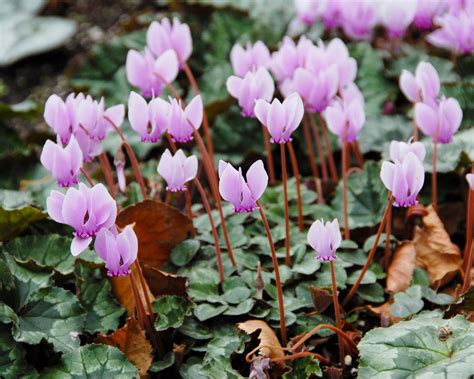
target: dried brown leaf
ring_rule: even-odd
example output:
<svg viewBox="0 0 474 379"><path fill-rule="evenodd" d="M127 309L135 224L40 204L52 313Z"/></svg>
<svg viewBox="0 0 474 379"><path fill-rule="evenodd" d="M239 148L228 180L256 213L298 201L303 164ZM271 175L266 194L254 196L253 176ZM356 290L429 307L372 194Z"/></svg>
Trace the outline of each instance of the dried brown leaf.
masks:
<svg viewBox="0 0 474 379"><path fill-rule="evenodd" d="M416 261L417 265L427 270L431 282L436 288L444 285L457 275L461 267L461 256L459 248L451 242L449 234L446 231L442 222L433 207L430 206L425 209L429 212L422 219L423 223L423 227L416 227L413 241L416 251Z"/></svg>
<svg viewBox="0 0 474 379"><path fill-rule="evenodd" d="M176 209L161 202L150 200L146 200L128 207L119 213L116 223L121 227L135 223L134 230L137 236L139 245L138 256L141 264L149 266L158 269L165 263L169 261L171 250L188 236L192 229L192 223L190 219Z"/></svg>
<svg viewBox="0 0 474 379"><path fill-rule="evenodd" d="M125 326L109 335L99 334L96 339L96 342L107 345L114 346L120 349L126 356L138 369L141 377L147 377L147 372L153 360L152 351L152 347L150 343L147 339L143 330L135 319L129 318Z"/></svg>
<svg viewBox="0 0 474 379"><path fill-rule="evenodd" d="M372 306L368 306L367 309L368 309L376 315L380 317L381 321L381 326L386 327L396 323L402 320L402 318L400 318L396 317L391 314L391 307L393 303L393 300L390 300L377 307Z"/></svg>
<svg viewBox="0 0 474 379"><path fill-rule="evenodd" d="M145 294L141 287L136 265L132 265L131 269L131 278L128 276L122 277L110 277L109 280L112 286L112 289L116 298L126 309L129 316L133 316L135 311L135 300L131 283L132 277L135 283L142 302L142 303L147 311L146 304ZM154 297L146 282L145 284L146 288L150 301L153 303Z"/></svg>
<svg viewBox="0 0 474 379"><path fill-rule="evenodd" d="M275 333L271 327L264 321L260 320L249 320L242 323L238 323L237 326L239 329L250 335L258 330L261 330L258 336L259 342L260 340L259 347L260 347L259 352L262 355L271 359L284 357L284 353L281 346L281 345Z"/></svg>
<svg viewBox="0 0 474 379"><path fill-rule="evenodd" d="M313 303L315 308L318 313L323 313L332 303L332 296L327 290L316 288L318 287L310 286L310 291Z"/></svg>
<svg viewBox="0 0 474 379"><path fill-rule="evenodd" d="M404 241L396 249L394 253L393 258L387 272L386 288L387 292L395 293L406 290L410 285L415 267L416 261L416 252L414 244L410 241Z"/></svg>
<svg viewBox="0 0 474 379"><path fill-rule="evenodd" d="M187 277L172 274L161 271L147 265L145 265L143 272L151 291L155 296L172 295L186 297Z"/></svg>

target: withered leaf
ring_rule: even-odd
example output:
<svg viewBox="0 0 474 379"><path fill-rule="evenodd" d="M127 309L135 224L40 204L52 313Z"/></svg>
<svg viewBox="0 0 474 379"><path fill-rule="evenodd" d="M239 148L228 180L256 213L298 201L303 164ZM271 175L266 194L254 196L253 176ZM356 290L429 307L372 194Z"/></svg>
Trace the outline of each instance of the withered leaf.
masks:
<svg viewBox="0 0 474 379"><path fill-rule="evenodd" d="M260 320L249 320L244 322L236 324L238 328L248 334L252 334L258 330L261 330L258 336L259 342L259 353L264 356L272 359L275 358L280 358L284 356L284 352L283 351L280 343L275 333L271 327L264 321Z"/></svg>
<svg viewBox="0 0 474 379"><path fill-rule="evenodd" d="M134 230L137 236L139 245L138 256L140 263L158 269L166 262L169 261L171 250L188 236L192 229L192 223L190 219L176 209L158 201L152 200L146 200L126 208L118 214L116 224L121 227L135 223Z"/></svg>
<svg viewBox="0 0 474 379"><path fill-rule="evenodd" d="M396 249L393 256L392 261L388 269L387 273L386 288L387 292L395 293L406 290L410 285L415 267L416 261L416 252L414 244L410 241L404 241Z"/></svg>
<svg viewBox="0 0 474 379"><path fill-rule="evenodd" d="M142 289L141 283L139 277L136 265L135 264L131 266L131 275L123 277L113 277L109 278L112 288L114 294L117 299L126 309L129 316L133 316L134 314L136 303L135 305L135 300L132 286L131 279L133 279L136 286L142 302L147 312L145 293ZM151 304L155 298L149 288L147 283L145 283L146 288Z"/></svg>
<svg viewBox="0 0 474 379"><path fill-rule="evenodd" d="M114 346L120 349L133 364L137 367L142 378L147 376L147 372L153 360L152 351L152 347L150 343L147 339L143 330L135 319L129 318L124 326L113 333L108 335L99 334L96 339L96 342L107 345Z"/></svg>
<svg viewBox="0 0 474 379"><path fill-rule="evenodd" d="M368 309L376 315L380 317L381 321L381 325L382 327L386 327L396 323L402 320L402 318L400 318L396 317L391 314L391 307L393 303L393 300L390 300L377 307L372 306L368 306L367 309Z"/></svg>
<svg viewBox="0 0 474 379"><path fill-rule="evenodd" d="M313 303L315 308L318 313L323 313L332 303L332 296L328 291L312 286L310 286L310 291Z"/></svg>
<svg viewBox="0 0 474 379"><path fill-rule="evenodd" d="M185 297L187 296L186 292L187 284L187 277L177 275L161 271L147 265L146 264L143 270L145 278L146 279L150 289L154 296L172 295Z"/></svg>
<svg viewBox="0 0 474 379"><path fill-rule="evenodd" d="M422 219L423 223L423 227L416 227L413 241L416 251L416 262L418 266L426 269L429 275L431 283L436 287L442 286L449 282L459 271L461 267L461 256L459 248L451 242L449 235L446 231L442 222L433 207L430 206L425 209L429 212Z"/></svg>

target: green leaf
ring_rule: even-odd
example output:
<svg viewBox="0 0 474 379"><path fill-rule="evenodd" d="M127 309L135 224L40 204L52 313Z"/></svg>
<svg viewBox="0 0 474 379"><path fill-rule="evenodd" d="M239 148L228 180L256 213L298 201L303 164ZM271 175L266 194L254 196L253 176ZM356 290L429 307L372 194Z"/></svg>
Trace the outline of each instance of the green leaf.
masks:
<svg viewBox="0 0 474 379"><path fill-rule="evenodd" d="M174 352L169 352L165 354L165 355L161 360L157 361L156 361L150 366L149 371L154 372L159 372L164 370L174 365L175 361L175 357Z"/></svg>
<svg viewBox="0 0 474 379"><path fill-rule="evenodd" d="M372 283L374 284L362 285L360 286L357 292L358 295L363 299L372 302L379 303L384 302L385 299L384 294L384 288L378 283Z"/></svg>
<svg viewBox="0 0 474 379"><path fill-rule="evenodd" d="M230 360L227 356L216 356L207 359L205 358L202 366L200 370L200 373L204 374L208 377L213 378L220 378L235 379L244 378L237 371L232 368Z"/></svg>
<svg viewBox="0 0 474 379"><path fill-rule="evenodd" d="M420 286L410 286L406 291L402 292L396 293L394 297L394 302L391 307L391 314L396 317L404 318L412 315L419 312L422 308L423 310L424 303L422 299L422 292Z"/></svg>
<svg viewBox="0 0 474 379"><path fill-rule="evenodd" d="M367 116L372 116L381 114L384 102L390 97L394 98L396 94L396 87L387 81L383 76L384 65L381 51L373 48L368 42L357 42L348 45L351 56L357 60L358 66L358 73L356 82L364 95L365 101L365 111Z"/></svg>
<svg viewBox="0 0 474 379"><path fill-rule="evenodd" d="M115 347L104 345L99 345L91 344L79 348L64 355L61 362L58 366L47 371L41 376L47 379L63 379L67 378L80 379L96 378L123 379L138 378L138 372L135 366L129 362L121 351Z"/></svg>
<svg viewBox="0 0 474 379"><path fill-rule="evenodd" d="M407 377L420 378L440 377L447 378L467 378L474 374L474 365L472 365L472 357L474 353L474 325L461 316L446 320L442 318L442 313L438 311L421 313L409 321L403 321L387 328L377 328L369 331L358 345L360 353L359 378L403 378ZM451 335L444 338L439 334L445 331L452 331Z"/></svg>
<svg viewBox="0 0 474 379"><path fill-rule="evenodd" d="M210 304L205 303L197 306L194 310L194 314L197 318L200 321L204 321L217 316L221 314L227 310L228 309L228 305L226 305L214 306Z"/></svg>
<svg viewBox="0 0 474 379"><path fill-rule="evenodd" d="M248 299L235 306L229 306L229 307L224 313L224 315L231 316L236 316L240 315L247 314L251 311L256 302L254 299Z"/></svg>
<svg viewBox="0 0 474 379"><path fill-rule="evenodd" d="M7 292L13 290L15 287L15 280L13 275L9 267L4 259L2 255L0 255L0 272L2 273L0 276L0 293Z"/></svg>
<svg viewBox="0 0 474 379"><path fill-rule="evenodd" d="M463 112L462 128L470 128L474 123L474 104L473 100L474 94L474 79L470 78L471 79L456 81L444 82L442 86L442 91L446 97L453 97L458 100Z"/></svg>
<svg viewBox="0 0 474 379"><path fill-rule="evenodd" d="M380 166L377 162L370 161L365 164L362 172L353 173L348 176L348 189L347 194L348 202L349 224L351 229L365 227L371 227L378 224L382 218L387 202L387 191L380 178ZM332 203L338 219L343 221L343 200L342 181L340 181L336 190L336 195Z"/></svg>
<svg viewBox="0 0 474 379"><path fill-rule="evenodd" d="M305 275L311 275L315 273L321 267L321 263L317 260L314 251L306 251L306 245L300 245L300 251L297 251L296 255L297 255L295 262L292 268L292 271L298 273Z"/></svg>
<svg viewBox="0 0 474 379"><path fill-rule="evenodd" d="M18 311L18 323L13 326L13 336L16 341L32 344L39 344L43 338L53 344L55 351L68 352L75 350L80 346L80 342L79 335L82 331L85 318L85 314L76 297L70 292L60 288L54 287L42 289L32 295L28 303L23 308Z"/></svg>
<svg viewBox="0 0 474 379"><path fill-rule="evenodd" d="M377 278L373 271L367 270L361 282L361 284L372 284L376 283L377 279ZM352 272L350 276L347 279L347 283L352 285L356 283L357 280L360 275L362 270L357 270L353 272Z"/></svg>
<svg viewBox="0 0 474 379"><path fill-rule="evenodd" d="M178 329L182 334L195 339L200 340L207 340L212 338L213 334L211 330L203 323L198 322L195 318L191 317L187 317L182 326Z"/></svg>
<svg viewBox="0 0 474 379"><path fill-rule="evenodd" d="M156 299L153 304L153 310L157 313L157 317L155 321L155 329L158 331L165 330L171 328L178 328L183 325L185 317L191 315L193 304L185 298L177 296L173 296L162 296Z"/></svg>
<svg viewBox="0 0 474 379"><path fill-rule="evenodd" d="M25 354L25 351L22 345L13 340L9 328L4 326L0 326L0 377L5 378L17 378L21 377L27 364L24 358Z"/></svg>
<svg viewBox="0 0 474 379"><path fill-rule="evenodd" d="M447 294L443 293L437 293L432 289L428 287L421 287L423 299L424 298L432 303L440 305L448 305L453 303L455 299L451 296Z"/></svg>
<svg viewBox="0 0 474 379"><path fill-rule="evenodd" d="M0 242L4 242L14 237L22 232L33 222L46 218L46 213L30 204L32 200L29 194L16 191L4 190L0 190Z"/></svg>
<svg viewBox="0 0 474 379"><path fill-rule="evenodd" d="M389 116L380 115L375 117L368 117L359 135L359 143L362 153L373 152L379 152L388 154L390 142L394 140L401 141L406 141L412 136L412 123L404 117L399 115Z"/></svg>
<svg viewBox="0 0 474 379"><path fill-rule="evenodd" d="M285 373L282 378L285 379L297 378L301 379L305 379L309 378L313 375L320 377L322 377L322 371L319 364L319 361L310 356L302 358L293 361L292 371Z"/></svg>
<svg viewBox="0 0 474 379"><path fill-rule="evenodd" d="M191 240L186 240L181 243L172 250L171 255L171 261L177 266L185 266L191 261L198 251L200 247L200 242L194 239L189 239Z"/></svg>
<svg viewBox="0 0 474 379"><path fill-rule="evenodd" d="M78 297L81 305L86 311L86 317L84 325L84 329L90 333L101 332L106 334L111 330L115 330L119 327L120 317L124 314L125 310L116 300L113 295L110 282L102 276L100 269L92 269L83 264L78 262L75 269L76 279L76 286L78 290Z"/></svg>
<svg viewBox="0 0 474 379"><path fill-rule="evenodd" d="M18 262L9 254L5 254L5 261L10 271L14 277L14 284L15 282L14 290L7 294L5 301L17 312L20 310L29 302L31 297L39 290L51 285L51 280L52 272L38 272L26 267Z"/></svg>
<svg viewBox="0 0 474 379"><path fill-rule="evenodd" d="M331 288L332 285L330 269L330 264L323 264L320 270L316 274L316 286L320 288ZM337 287L344 290L347 279L347 274L344 268L336 263L334 266L334 268L336 279Z"/></svg>
<svg viewBox="0 0 474 379"><path fill-rule="evenodd" d="M54 235L34 235L16 238L5 245L5 250L14 256L17 261L24 262L34 261L37 265L55 270L64 275L72 273L74 269L74 258L70 251L70 246L72 239L52 234Z"/></svg>

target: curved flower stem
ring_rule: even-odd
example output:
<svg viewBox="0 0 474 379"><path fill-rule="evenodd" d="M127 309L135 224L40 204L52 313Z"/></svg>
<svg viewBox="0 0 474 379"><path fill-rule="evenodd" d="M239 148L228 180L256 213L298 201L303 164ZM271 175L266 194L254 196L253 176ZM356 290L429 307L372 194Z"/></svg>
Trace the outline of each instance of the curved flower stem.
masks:
<svg viewBox="0 0 474 379"><path fill-rule="evenodd" d="M155 72L154 74L162 81L171 93L173 97L174 97L178 100L184 105L185 104L183 100L179 94L177 90L172 84L172 83L166 81L163 77L163 76L158 73Z"/></svg>
<svg viewBox="0 0 474 379"><path fill-rule="evenodd" d="M233 253L229 237L225 219L222 209L222 205L218 189L216 174L213 167L211 163L211 159L206 149L203 141L201 137L195 127L193 125L194 132L194 136L200 150L204 165L208 178L209 184L219 212L223 232L230 260L233 266L237 268L237 265Z"/></svg>
<svg viewBox="0 0 474 379"><path fill-rule="evenodd" d="M149 316L152 320L153 318L153 310L150 299L145 279L143 275L143 272L140 265L138 257L137 258L135 262L135 266L137 267L137 271L142 289L144 294L145 301L148 309Z"/></svg>
<svg viewBox="0 0 474 379"><path fill-rule="evenodd" d="M386 238L385 243L384 262L384 266L387 271L390 262L391 252L391 243L390 239L392 226L392 207L389 208L389 213L387 221L385 230Z"/></svg>
<svg viewBox="0 0 474 379"><path fill-rule="evenodd" d="M391 209L393 201L393 196L391 193L384 213L383 218L379 226L375 240L369 253L366 261L357 280L351 288L349 292L346 296L342 304L342 307L345 307L349 301L350 301L357 290L366 272L371 264L377 248L382 232L384 229L388 219Z"/></svg>
<svg viewBox="0 0 474 379"><path fill-rule="evenodd" d="M90 186L93 187L94 185L93 181L89 175L82 166L80 169L80 170L82 174L86 179Z"/></svg>
<svg viewBox="0 0 474 379"><path fill-rule="evenodd" d="M437 138L435 143L434 141L433 152L433 160L432 181L432 202L433 208L434 208L436 212L438 210L437 203L437 155L438 145Z"/></svg>
<svg viewBox="0 0 474 379"><path fill-rule="evenodd" d="M312 176L316 178L319 178L320 174L314 157L315 155L313 145L311 140L311 136L307 119L306 117L303 117L303 129L304 137L307 148L308 155Z"/></svg>
<svg viewBox="0 0 474 379"><path fill-rule="evenodd" d="M108 158L106 153L102 152L99 156L99 160L101 168L103 172L105 180L113 198L115 199L117 191L114 181L113 176L112 169Z"/></svg>
<svg viewBox="0 0 474 379"><path fill-rule="evenodd" d="M130 273L129 277L131 284L136 306L138 320L141 327L143 328L145 324L144 318L145 319L144 313L145 313L142 302L140 297L134 280L132 276L132 273Z"/></svg>
<svg viewBox="0 0 474 379"><path fill-rule="evenodd" d="M289 204L287 186L287 172L286 161L285 144L280 144L281 161L282 171L282 178L284 194L284 201L285 223L285 262L287 266L291 266L290 245L290 231L289 208Z"/></svg>
<svg viewBox="0 0 474 379"><path fill-rule="evenodd" d="M204 134L206 141L207 146L209 150L209 154L211 158L212 167L214 167L214 148L208 120L207 115L204 108L203 121L203 128ZM190 67L189 66L186 61L180 61L183 67L188 80L194 92L198 95L200 94L200 89Z"/></svg>
<svg viewBox="0 0 474 379"><path fill-rule="evenodd" d="M462 267L464 272L467 272L467 262L466 258L471 248L473 231L474 206L474 191L468 186L467 206L466 213L467 217L466 224L466 238L465 247L463 255L463 262ZM474 162L472 162L471 167L471 173L474 174Z"/></svg>
<svg viewBox="0 0 474 379"><path fill-rule="evenodd" d="M329 179L328 178L328 170L325 157L320 138L319 133L314 117L314 115L308 115L308 116L313 134L315 140L319 158L320 160L322 174L322 178L325 180Z"/></svg>
<svg viewBox="0 0 474 379"><path fill-rule="evenodd" d="M416 122L415 117L413 117L413 141L416 142L417 142L419 138L419 134L418 129ZM416 103L414 103L413 106L413 114L415 114L415 111L414 113Z"/></svg>
<svg viewBox="0 0 474 379"><path fill-rule="evenodd" d="M354 155L360 168L363 168L364 166L364 159L362 154L360 150L360 147L358 141L355 141L351 143L353 152L354 152Z"/></svg>
<svg viewBox="0 0 474 379"><path fill-rule="evenodd" d="M266 156L267 166L269 174L270 184L274 184L276 179L275 172L274 164L271 146L270 141L270 136L268 131L266 127L262 125L262 128L263 140L266 151Z"/></svg>
<svg viewBox="0 0 474 379"><path fill-rule="evenodd" d="M303 336L295 345L291 346L291 350L294 351L296 350L305 342L320 330L323 329L327 329L331 330L335 332L345 340L348 345L352 348L354 352L357 352L358 350L357 346L352 340L344 331L337 327L330 324L319 324L314 328Z"/></svg>
<svg viewBox="0 0 474 379"><path fill-rule="evenodd" d="M171 200L172 194L170 191L166 191L166 194L164 202L167 205L169 205Z"/></svg>
<svg viewBox="0 0 474 379"><path fill-rule="evenodd" d="M287 144L288 148L293 172L296 181L297 199L298 219L298 223L300 232L303 232L304 226L302 207L301 186L300 175L296 156L292 142L291 141Z"/></svg>
<svg viewBox="0 0 474 379"><path fill-rule="evenodd" d="M350 232L348 212L348 201L347 197L348 185L347 181L348 169L348 159L347 155L348 149L348 145L347 140L343 137L342 148L342 158L341 156L342 164L342 170L341 177L342 175L343 205L344 229L344 239L349 240L350 238Z"/></svg>
<svg viewBox="0 0 474 379"><path fill-rule="evenodd" d="M324 363L328 364L330 361L329 359L319 354L307 351L302 351L304 352L300 352L289 355L286 355L280 358L272 358L271 361L274 362L280 362L290 360L292 360L305 357L310 356Z"/></svg>
<svg viewBox="0 0 474 379"><path fill-rule="evenodd" d="M342 321L340 312L340 308L338 298L337 284L335 275L334 266L334 262L330 260L330 267L331 277L333 296L333 303L335 315L336 323L337 327L342 330ZM342 338L338 333L338 342L339 358L342 366L344 362L344 347L342 343Z"/></svg>
<svg viewBox="0 0 474 379"><path fill-rule="evenodd" d="M219 241L217 230L212 216L211 209L204 190L199 180L195 177L194 182L200 194L203 204L208 216L210 222L214 240L216 252L218 269L219 271L220 282L223 283L224 281L224 275L221 251Z"/></svg>
<svg viewBox="0 0 474 379"><path fill-rule="evenodd" d="M329 164L329 168L331 175L332 180L336 182L338 180L337 171L331 146L330 143L329 136L327 130L326 125L322 116L321 113L318 113L319 120L321 129L323 136L325 142L328 159Z"/></svg>
<svg viewBox="0 0 474 379"><path fill-rule="evenodd" d="M104 116L104 117L112 126L116 131L121 139L122 142L129 157L135 177L140 187L143 198L147 201L148 197L145 186L144 181L137 159L135 154L133 150L127 141L122 131L108 117Z"/></svg>
<svg viewBox="0 0 474 379"><path fill-rule="evenodd" d="M281 339L284 346L287 342L286 331L286 327L284 307L283 295L281 282L278 263L276 252L267 218L266 217L260 202L258 200L257 203L258 209L266 232L269 245L271 251L272 261L274 269L275 274L275 278L277 290L280 319Z"/></svg>

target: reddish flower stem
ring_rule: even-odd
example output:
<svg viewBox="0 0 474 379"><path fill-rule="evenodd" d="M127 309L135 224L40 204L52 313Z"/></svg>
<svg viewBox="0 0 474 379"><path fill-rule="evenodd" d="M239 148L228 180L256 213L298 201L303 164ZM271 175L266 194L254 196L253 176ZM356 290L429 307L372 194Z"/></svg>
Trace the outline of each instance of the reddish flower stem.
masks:
<svg viewBox="0 0 474 379"><path fill-rule="evenodd" d="M419 138L418 129L415 118L414 116L413 121L413 141L416 142L417 142ZM414 102L413 107L413 114L415 114L414 109L415 111L415 106L416 104Z"/></svg>
<svg viewBox="0 0 474 379"><path fill-rule="evenodd" d="M343 138L342 153L342 158L341 156L342 164L342 170L341 177L342 175L343 205L344 229L344 239L349 240L350 238L350 232L348 212L348 201L347 196L348 186L347 182L348 162L347 151L348 153L348 144L345 138Z"/></svg>
<svg viewBox="0 0 474 379"><path fill-rule="evenodd" d="M287 266L291 266L290 245L290 231L289 208L289 204L287 186L287 173L286 160L285 145L280 143L281 162L282 170L282 177L284 196L284 202L285 224L285 262Z"/></svg>
<svg viewBox="0 0 474 379"><path fill-rule="evenodd" d="M268 171L269 175L270 183L274 184L276 180L274 164L271 146L270 141L270 136L268 131L266 127L262 125L262 128L263 140L266 152L266 158Z"/></svg>
<svg viewBox="0 0 474 379"><path fill-rule="evenodd" d="M383 218L379 226L375 240L369 253L366 261L357 280L351 288L349 292L343 302L341 307L345 307L352 298L356 292L360 284L374 257L381 235L384 229L388 219L392 205L393 201L393 196L391 193L384 213Z"/></svg>
<svg viewBox="0 0 474 379"><path fill-rule="evenodd" d="M212 216L211 209L204 190L198 178L194 178L194 182L200 194L203 204L208 216L210 222L214 240L216 252L218 269L219 271L220 282L223 283L224 281L224 274L223 267L222 258L218 235L216 227Z"/></svg>
<svg viewBox="0 0 474 379"><path fill-rule="evenodd" d="M300 176L297 159L292 142L291 141L287 144L288 148L293 172L296 181L297 199L298 220L299 230L303 233L304 225L302 206L301 187Z"/></svg>
<svg viewBox="0 0 474 379"><path fill-rule="evenodd" d="M80 170L82 174L86 179L90 186L93 187L94 185L93 181L89 175L88 174L82 166L80 169Z"/></svg>
<svg viewBox="0 0 474 379"><path fill-rule="evenodd" d="M333 296L333 303L337 328L342 329L342 322L338 297L337 285L336 280L334 268L334 262L330 260L330 267L331 277ZM344 363L344 347L342 342L342 338L338 333L338 343L339 357L341 365L345 364Z"/></svg>
<svg viewBox="0 0 474 379"><path fill-rule="evenodd" d="M435 130L435 134L433 150L433 160L432 181L432 204L435 211L438 211L437 202L437 197L438 199L437 192L437 162L438 144L439 126L437 123Z"/></svg>
<svg viewBox="0 0 474 379"><path fill-rule="evenodd" d="M362 154L360 150L360 147L358 141L354 141L351 145L352 145L352 149L354 153L354 155L360 168L363 168L364 166L364 159Z"/></svg>
<svg viewBox="0 0 474 379"><path fill-rule="evenodd" d="M285 347L286 343L287 345L286 327L284 307L283 295L281 282L278 263L276 252L267 218L266 217L260 202L257 200L257 204L259 211L267 236L271 253L273 266L274 268L278 302L279 307L281 336L282 343Z"/></svg>
<svg viewBox="0 0 474 379"><path fill-rule="evenodd" d="M145 319L144 312L143 304L142 303L135 283L131 272L129 276L129 277L131 284L134 297L138 320L141 327L143 328L145 324L144 319Z"/></svg>
<svg viewBox="0 0 474 379"><path fill-rule="evenodd" d="M290 347L293 352L298 349L305 342L320 330L323 329L328 329L334 331L344 339L354 352L357 352L358 350L357 346L352 340L344 331L337 327L330 324L319 324L314 328L303 336L297 343Z"/></svg>
<svg viewBox="0 0 474 379"><path fill-rule="evenodd" d="M322 362L323 363L327 364L331 361L329 359L319 354L307 351L302 351L304 352L300 352L289 355L286 355L282 357L278 358L272 358L271 361L274 362L280 362L290 360L292 360L305 357L310 356Z"/></svg>
<svg viewBox="0 0 474 379"><path fill-rule="evenodd" d="M473 255L474 245L471 240L471 242L470 247L469 247L467 256L463 257L466 264L466 269L465 267L464 273L463 284L461 293L468 291L471 287L472 276L471 273L473 261Z"/></svg>
<svg viewBox="0 0 474 379"><path fill-rule="evenodd" d="M327 129L324 121L321 114L322 113L318 113L319 121L326 147L327 155L329 164L329 168L331 175L332 180L336 182L338 181L337 171L331 146L329 137Z"/></svg>
<svg viewBox="0 0 474 379"><path fill-rule="evenodd" d="M214 148L211 134L208 121L207 115L204 108L203 121L203 129L206 142L211 160L212 167L214 167ZM185 60L181 62L188 80L192 88L196 95L200 95L200 90L196 80L190 67Z"/></svg>
<svg viewBox="0 0 474 379"><path fill-rule="evenodd" d="M237 267L230 242L228 232L224 215L222 209L222 205L218 188L216 174L211 163L211 159L206 149L203 141L197 130L193 126L194 130L194 136L200 150L204 165L208 178L209 184L219 212L223 232L230 260L233 266Z"/></svg>
<svg viewBox="0 0 474 379"><path fill-rule="evenodd" d="M328 170L326 160L322 146L320 138L318 129L316 123L314 119L314 116L308 115L308 116L313 134L315 140L319 158L320 160L322 175L322 179L327 180L328 178Z"/></svg>
<svg viewBox="0 0 474 379"><path fill-rule="evenodd" d="M114 181L113 176L113 171L106 153L102 152L99 156L99 160L101 168L103 172L105 180L110 191L112 198L114 198L115 199L117 191Z"/></svg>
<svg viewBox="0 0 474 379"><path fill-rule="evenodd" d="M127 141L122 131L108 117L104 116L105 119L111 124L118 134L124 146L131 163L133 172L138 183L144 200L147 200L148 198L143 177L140 168L135 154L133 150Z"/></svg>
<svg viewBox="0 0 474 379"><path fill-rule="evenodd" d="M311 140L311 136L307 119L306 117L303 117L303 131L308 153L309 161L312 174L313 177L318 178L320 176L318 167L317 167L315 159L315 154L312 142Z"/></svg>
<svg viewBox="0 0 474 379"><path fill-rule="evenodd" d="M389 207L389 213L387 221L385 230L386 238L385 243L384 262L384 266L386 270L388 269L390 261L391 253L391 244L390 240L392 225L392 207Z"/></svg>
<svg viewBox="0 0 474 379"><path fill-rule="evenodd" d="M169 205L171 200L172 193L168 191L166 191L166 193L164 203L167 205Z"/></svg>
<svg viewBox="0 0 474 379"><path fill-rule="evenodd" d="M150 299L145 279L143 275L143 272L140 264L138 256L135 262L135 266L137 267L137 271L139 278L140 283L143 291L146 304L148 309L149 316L152 320L153 318L153 310Z"/></svg>
<svg viewBox="0 0 474 379"><path fill-rule="evenodd" d="M474 205L474 191L468 186L467 206L466 213L466 238L465 247L463 255L464 258L463 263L463 269L465 272L467 263L465 258L469 252L472 241L473 229ZM474 161L471 166L471 173L474 174Z"/></svg>

